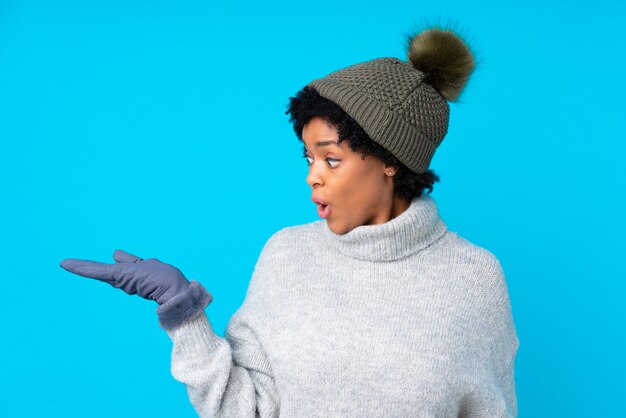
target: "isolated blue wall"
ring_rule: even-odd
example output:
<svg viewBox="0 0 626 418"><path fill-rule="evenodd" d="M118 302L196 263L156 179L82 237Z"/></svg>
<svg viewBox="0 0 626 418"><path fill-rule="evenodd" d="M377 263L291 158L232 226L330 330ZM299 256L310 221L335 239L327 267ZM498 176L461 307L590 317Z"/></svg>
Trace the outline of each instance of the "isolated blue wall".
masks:
<svg viewBox="0 0 626 418"><path fill-rule="evenodd" d="M111 0L97 2L1 0L0 15L0 236L2 341L0 347L0 414L4 417L195 417L183 386L169 374L171 342L157 322L154 302L128 296L105 284L70 274L57 265L65 257L111 262L114 249L121 248L145 258L156 257L180 268L189 278L201 281L216 297L207 312L219 335L243 299L256 258L268 237L282 227L318 220L305 179L306 166L284 111L289 97L310 80L347 65L382 56L405 57L403 34L424 19L454 19L470 32L482 62L470 81L460 103L452 104L449 132L430 165L442 178L432 193L449 228L498 256L507 277L520 344L515 368L520 417L610 417L623 410L625 321L624 308L624 167L624 51L626 14L623 2L596 1L577 6L566 1L484 2L448 1L254 2L215 5L211 2Z"/></svg>

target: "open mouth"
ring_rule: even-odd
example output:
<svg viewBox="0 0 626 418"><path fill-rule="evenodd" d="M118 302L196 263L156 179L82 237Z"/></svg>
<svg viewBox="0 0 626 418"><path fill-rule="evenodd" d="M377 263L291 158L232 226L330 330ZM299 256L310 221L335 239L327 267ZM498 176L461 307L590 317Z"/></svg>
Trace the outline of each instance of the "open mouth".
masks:
<svg viewBox="0 0 626 418"><path fill-rule="evenodd" d="M329 205L320 204L318 203L317 205L318 215L323 218L327 218L330 212L330 210Z"/></svg>

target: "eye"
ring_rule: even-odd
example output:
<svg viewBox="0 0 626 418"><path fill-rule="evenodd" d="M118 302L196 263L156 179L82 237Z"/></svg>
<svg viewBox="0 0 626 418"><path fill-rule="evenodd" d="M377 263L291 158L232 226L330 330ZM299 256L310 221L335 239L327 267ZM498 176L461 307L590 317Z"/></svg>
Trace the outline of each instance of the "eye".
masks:
<svg viewBox="0 0 626 418"><path fill-rule="evenodd" d="M338 164L333 165L333 163L337 163L341 161L342 160L331 158L326 158L326 162L327 161L330 168L336 168L336 167ZM305 152L302 156L302 158L305 158L307 162L307 166L310 166L313 158L311 157Z"/></svg>
<svg viewBox="0 0 626 418"><path fill-rule="evenodd" d="M332 161L338 164L338 162L341 160L331 158L327 158L326 161L328 161L331 168L335 168L336 166L337 165L333 166L330 162Z"/></svg>

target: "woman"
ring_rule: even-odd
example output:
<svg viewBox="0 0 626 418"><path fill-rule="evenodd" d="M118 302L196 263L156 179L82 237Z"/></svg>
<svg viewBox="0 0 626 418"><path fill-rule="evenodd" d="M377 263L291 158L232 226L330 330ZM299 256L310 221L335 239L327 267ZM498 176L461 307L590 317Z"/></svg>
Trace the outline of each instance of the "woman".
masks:
<svg viewBox="0 0 626 418"><path fill-rule="evenodd" d="M281 229L267 241L257 261L244 302L230 320L223 339L215 334L204 311L213 298L199 282L187 280L179 270L156 259L143 259L119 250L114 253L115 265L67 258L61 265L73 273L106 281L124 291L157 301L159 322L173 341L172 376L186 384L190 400L201 417L316 417L406 417L421 416L454 417L513 417L518 415L513 366L519 343L514 326L507 287L501 266L494 255L446 229L433 198L425 194L439 178L427 167L448 129L449 102L457 99L475 66L468 46L452 31L432 28L409 38L409 63L393 58L379 58L344 68L312 82L290 99L288 113L298 138L302 140L309 171L306 179L322 220Z"/></svg>

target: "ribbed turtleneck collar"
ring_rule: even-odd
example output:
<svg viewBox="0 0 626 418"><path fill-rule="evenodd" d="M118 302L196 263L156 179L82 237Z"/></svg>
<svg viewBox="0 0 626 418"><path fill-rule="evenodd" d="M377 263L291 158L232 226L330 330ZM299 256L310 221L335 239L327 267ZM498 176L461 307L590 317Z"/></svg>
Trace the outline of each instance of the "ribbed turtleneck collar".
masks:
<svg viewBox="0 0 626 418"><path fill-rule="evenodd" d="M319 222L321 233L326 244L347 256L363 260L380 261L390 261L405 257L417 252L431 244L443 235L447 229L445 225L439 216L436 203L432 197L424 193L419 197L414 197L407 209L395 218L382 224L368 225L361 225L343 234L337 234L329 229L327 221L323 220Z"/></svg>

